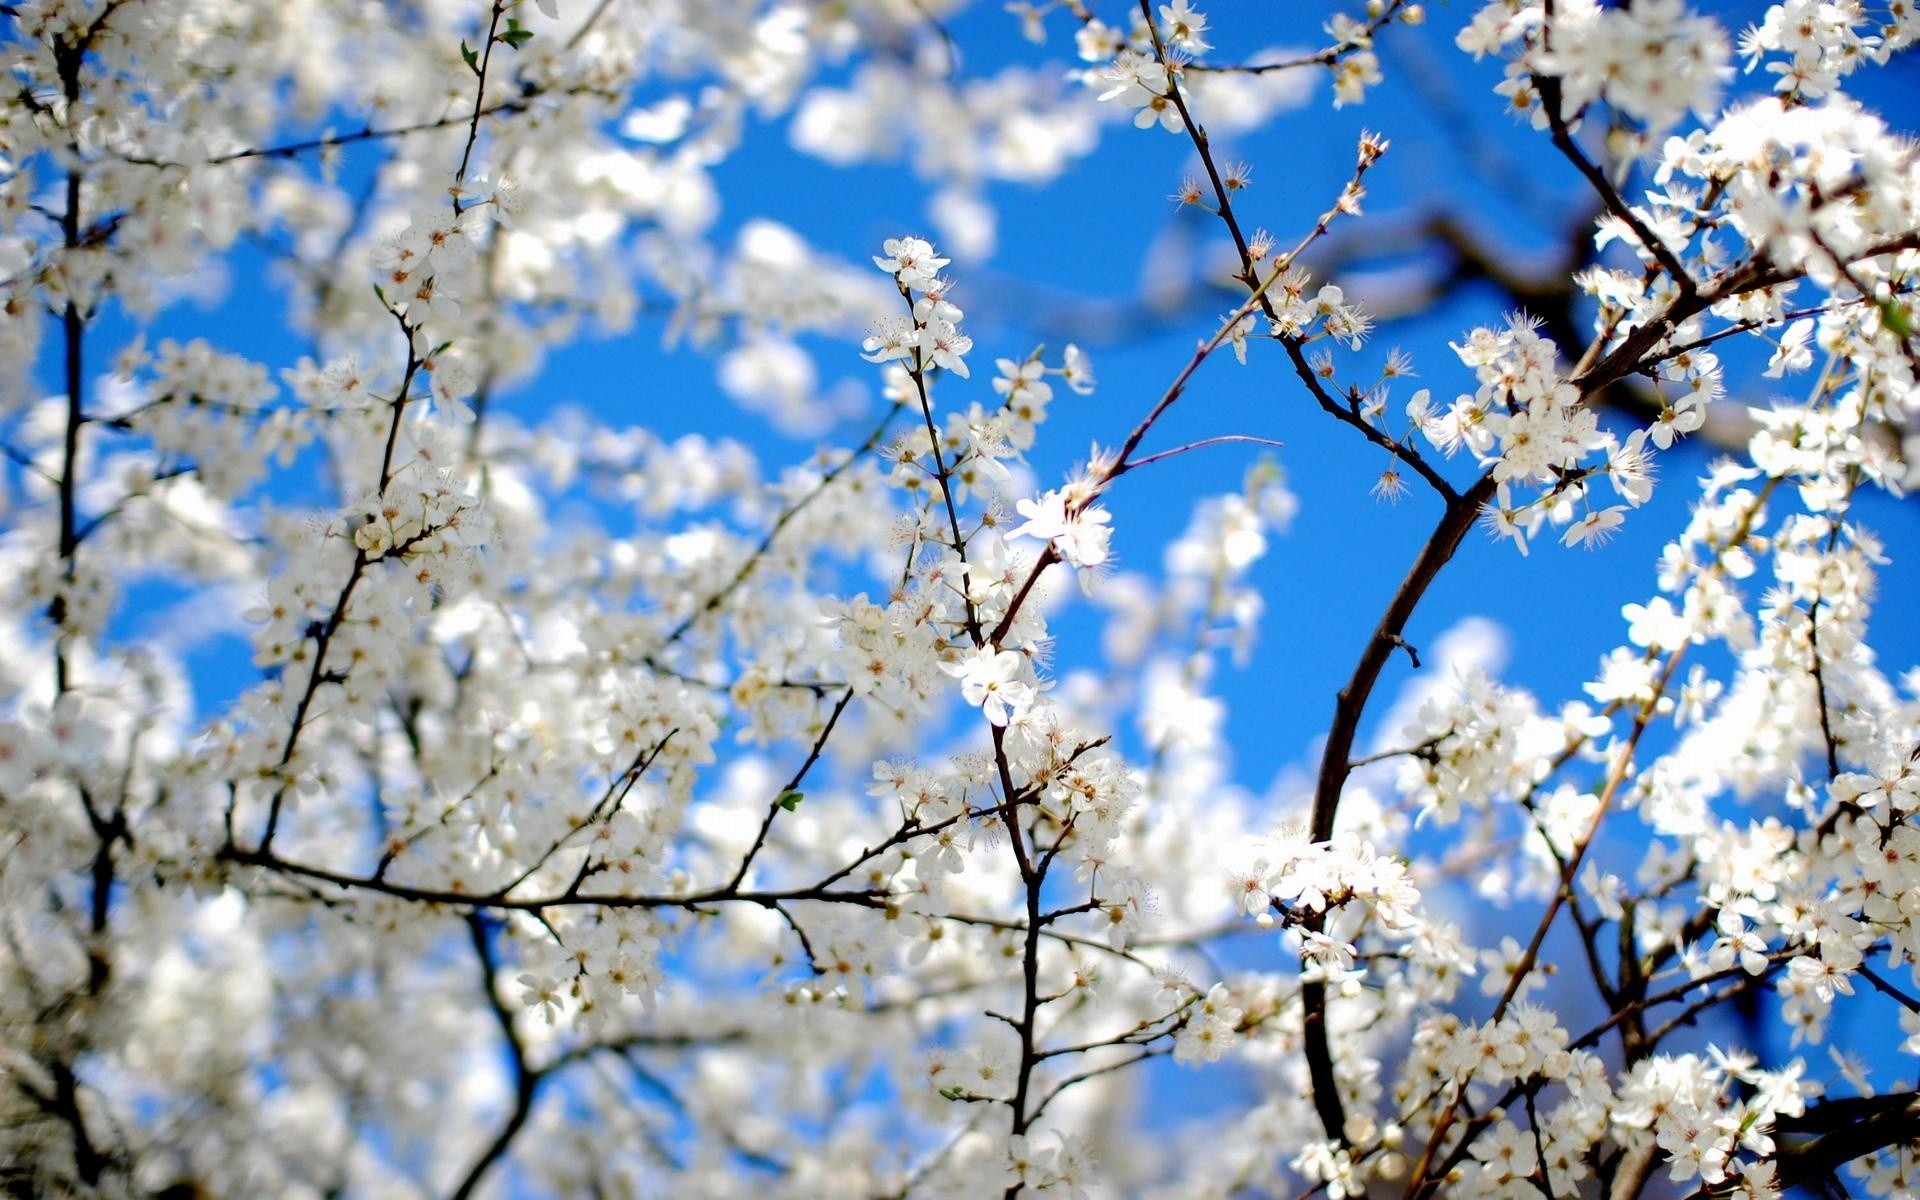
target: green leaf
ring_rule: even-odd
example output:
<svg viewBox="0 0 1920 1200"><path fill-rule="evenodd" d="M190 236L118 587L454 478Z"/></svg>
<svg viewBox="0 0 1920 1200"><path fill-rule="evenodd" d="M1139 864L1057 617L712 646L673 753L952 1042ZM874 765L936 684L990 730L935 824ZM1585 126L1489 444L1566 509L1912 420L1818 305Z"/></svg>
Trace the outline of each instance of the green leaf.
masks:
<svg viewBox="0 0 1920 1200"><path fill-rule="evenodd" d="M1912 317L1907 308L1892 297L1881 302L1880 308L1883 324L1888 330L1903 338L1911 336L1913 332Z"/></svg>
<svg viewBox="0 0 1920 1200"><path fill-rule="evenodd" d="M479 75L478 55L463 39L460 48L463 59L474 74Z"/></svg>
<svg viewBox="0 0 1920 1200"><path fill-rule="evenodd" d="M795 811L804 799L804 793L790 789L782 792L777 799L778 806L790 812Z"/></svg>
<svg viewBox="0 0 1920 1200"><path fill-rule="evenodd" d="M520 49L525 43L533 38L534 31L516 26L511 24L509 29L499 35L498 40L505 42L516 50Z"/></svg>

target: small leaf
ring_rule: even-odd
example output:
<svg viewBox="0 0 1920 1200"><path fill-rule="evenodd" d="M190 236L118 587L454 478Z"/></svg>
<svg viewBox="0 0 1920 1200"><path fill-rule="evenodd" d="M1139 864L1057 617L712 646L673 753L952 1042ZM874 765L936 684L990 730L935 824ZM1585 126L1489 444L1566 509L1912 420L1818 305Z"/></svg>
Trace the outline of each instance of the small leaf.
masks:
<svg viewBox="0 0 1920 1200"><path fill-rule="evenodd" d="M795 811L804 799L804 793L789 789L781 793L777 800L778 806L790 812Z"/></svg>
<svg viewBox="0 0 1920 1200"><path fill-rule="evenodd" d="M516 50L520 49L525 43L533 38L535 32L515 25L500 34L498 40L505 42Z"/></svg>
<svg viewBox="0 0 1920 1200"><path fill-rule="evenodd" d="M467 45L466 41L463 39L460 47L462 56L471 71L477 75L479 74L478 57L477 53Z"/></svg>
<svg viewBox="0 0 1920 1200"><path fill-rule="evenodd" d="M1911 336L1913 331L1912 318L1906 307L1893 298L1881 301L1880 308L1883 324L1887 329L1902 338Z"/></svg>

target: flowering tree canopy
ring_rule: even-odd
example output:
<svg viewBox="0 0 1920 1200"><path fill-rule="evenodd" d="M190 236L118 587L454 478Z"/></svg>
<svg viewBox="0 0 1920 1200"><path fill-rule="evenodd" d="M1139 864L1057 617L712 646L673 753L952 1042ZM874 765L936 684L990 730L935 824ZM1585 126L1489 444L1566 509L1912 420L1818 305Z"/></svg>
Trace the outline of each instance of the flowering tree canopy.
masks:
<svg viewBox="0 0 1920 1200"><path fill-rule="evenodd" d="M6 4L0 159L0 1176L17 1196L1357 1197L1916 1196L1920 1181L1920 675L1868 641L1876 570L1905 551L1869 533L1855 509L1920 485L1920 151L1853 94L1920 36L1912 0L1785 0L1736 30L1675 0L1493 0L1474 11L1359 0L1312 45L1272 51L1261 6L1042 0L995 12L1056 61L997 63L948 28L960 0L22 0ZM1426 361L1374 352L1381 312L1342 276L1371 172L1392 169L1392 111L1324 178L1292 174L1320 218L1270 234L1251 175L1208 136L1296 119L1320 79L1339 108L1364 104L1403 44L1505 65L1496 94L1451 97L1515 116L1539 163L1583 188L1574 259L1534 283L1442 227L1426 231L1517 300ZM1191 393L1259 376L1282 397L1290 455L1345 441L1379 455L1373 490L1420 539L1375 610L1297 784L1259 795L1231 782L1220 661L1252 640L1263 606L1254 568L1300 502L1268 452L1221 494L1159 497L1192 513L1156 574L1121 505L1168 461L1271 440L1228 427L1182 444L1166 418ZM1097 380L1098 347L993 345L967 283L995 232L994 187L1052 182L1116 139L1190 163L1175 200L1230 255L1199 296L1227 307L1198 346L1151 379ZM1542 696L1414 646L1415 612L1476 524L1501 541L1517 587L1548 557L1576 572L1631 569L1577 548L1682 513L1584 689ZM839 256L766 219L721 235L720 186L752 128L774 122L797 152L841 166L906 160L934 194L928 226ZM636 325L715 355L711 390L676 405L836 442L798 462L767 462L744 442L511 404L555 360ZM252 663L213 681L147 620L160 606L191 622L243 614ZM1050 408L1096 403L1105 432L1070 474L1039 473ZM287 314L272 354L243 351L197 301L226 280L232 304ZM1200 1124L1142 1101L1146 1083L1196 1094L1231 1079ZM873 399L822 386L824 361L865 374ZM1305 587L1338 588L1329 564L1299 563ZM1700 479L1688 445L1725 450Z"/></svg>

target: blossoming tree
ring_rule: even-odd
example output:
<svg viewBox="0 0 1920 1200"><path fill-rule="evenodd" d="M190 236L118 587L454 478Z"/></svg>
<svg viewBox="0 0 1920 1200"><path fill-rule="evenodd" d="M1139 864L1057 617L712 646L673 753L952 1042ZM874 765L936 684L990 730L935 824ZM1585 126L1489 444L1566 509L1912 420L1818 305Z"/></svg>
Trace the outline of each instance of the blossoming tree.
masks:
<svg viewBox="0 0 1920 1200"><path fill-rule="evenodd" d="M1213 46L1253 38L1183 1L1061 0L1009 6L1027 34L1076 60L1056 73L973 63L944 24L963 0L23 0L10 4L0 142L0 498L0 1173L12 1195L323 1195L1771 1197L1795 1188L1910 1197L1920 1188L1920 678L1876 657L1866 624L1884 546L1855 519L1856 500L1920 483L1917 150L1847 92L1920 36L1909 0L1787 0L1736 35L1677 0L1498 0L1442 22L1403 0L1332 16L1320 48L1239 58ZM1362 367L1374 318L1310 263L1351 227L1388 138L1364 137L1305 229L1265 233L1248 169L1217 158L1207 127L1268 122L1302 76L1331 76L1334 105L1362 104L1395 40L1505 62L1499 97L1598 212L1555 321L1492 315L1444 360ZM1222 804L1216 647L1251 634L1261 606L1249 572L1295 500L1271 464L1195 507L1162 577L1112 571L1127 532L1106 507L1169 458L1249 435L1169 445L1162 417L1219 371L1275 375L1309 414L1289 441L1361 439L1389 464L1374 489L1428 533L1353 659L1298 803ZM1195 165L1180 195L1232 246L1230 312L1157 383L1104 389L1115 424L1078 471L1034 485L1026 464L1059 393L1095 391L1089 353L975 345L961 307L988 182L1056 178L1103 138L1176 139ZM1477 522L1510 544L1515 572L1647 516L1657 464L1714 420L1746 357L1792 395L1754 412L1698 493L1595 677L1577 697L1535 696L1472 670L1434 679L1404 727L1380 729L1376 692L1428 591ZM862 436L789 466L764 466L741 445L502 407L582 330L640 320L716 350L718 389L783 427L820 426L811 345L865 356L880 396ZM937 186L941 243L903 233L849 263L766 221L715 239L716 173L755 122L774 118L802 150L842 164L906 153ZM164 585L195 615L245 609L253 667L218 703L140 616ZM208 272L245 254L272 265L234 282L288 301L286 357L242 358L182 305ZM1233 1102L1198 1129L1134 1103L1163 1056L1189 1081L1239 1068ZM1104 660L1054 661L1050 621L1107 620ZM1468 927L1438 900L1493 874L1501 921ZM595 493L638 515L587 536L552 514Z"/></svg>

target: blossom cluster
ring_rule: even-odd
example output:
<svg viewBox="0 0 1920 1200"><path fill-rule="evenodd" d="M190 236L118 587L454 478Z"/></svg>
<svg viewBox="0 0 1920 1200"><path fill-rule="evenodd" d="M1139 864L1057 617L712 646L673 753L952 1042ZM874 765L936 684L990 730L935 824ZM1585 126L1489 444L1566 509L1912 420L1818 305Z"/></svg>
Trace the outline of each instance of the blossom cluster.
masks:
<svg viewBox="0 0 1920 1200"><path fill-rule="evenodd" d="M12 90L0 103L0 735L0 1177L19 1195L1245 1196L1404 1190L1415 1199L1685 1193L1756 1200L1832 1185L1901 1198L1920 1180L1911 1071L1920 1033L1920 676L1888 650L1908 498L1920 485L1920 152L1845 89L1920 37L1912 4L1782 0L1737 34L1682 0L1492 0L1441 35L1506 65L1498 94L1598 212L1550 312L1476 323L1408 397L1415 357L1374 347L1395 306L1340 242L1389 146L1370 133L1295 243L1259 226L1261 174L1214 149L1304 103L1324 75L1336 106L1362 104L1429 13L1410 0L1366 0L1328 18L1321 47L1264 47L1260 25L1185 1L1010 5L1035 54L1069 22L1071 66L977 62L958 0L726 6L700 0L260 4L234 0L38 0L1 6ZM1197 160L1136 314L1230 311L1155 380L1055 335L1132 329L1091 307L1035 344L965 312L949 268L988 260L1007 183L1073 185L1076 162L1174 138ZM1544 564L1586 572L1626 517L1674 527L1582 678L1559 684L1479 619L1435 636L1438 589L1477 521L1524 552L1550 537L1597 554L1500 558L1524 591ZM720 220L729 159L770 126L828 164L910 162L937 230L838 255L769 215ZM1381 596L1302 558L1296 514L1362 499L1285 468L1349 440L1426 540ZM712 391L749 415L735 436L641 428L658 411L707 411L588 337L635 328L713 358ZM592 367L577 409L525 407L559 357ZM1165 459L1230 461L1198 497L1159 483ZM1271 366L1280 403L1208 406L1228 352L1236 400ZM1191 1122L1139 1097L1172 1095L1160 1068L1219 1101ZM1571 616L1543 603L1523 651L1569 638ZM1287 691L1332 723L1282 729ZM1352 664L1323 689L1308 641ZM1061 423L1101 439L1069 469Z"/></svg>

